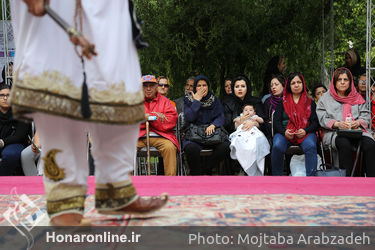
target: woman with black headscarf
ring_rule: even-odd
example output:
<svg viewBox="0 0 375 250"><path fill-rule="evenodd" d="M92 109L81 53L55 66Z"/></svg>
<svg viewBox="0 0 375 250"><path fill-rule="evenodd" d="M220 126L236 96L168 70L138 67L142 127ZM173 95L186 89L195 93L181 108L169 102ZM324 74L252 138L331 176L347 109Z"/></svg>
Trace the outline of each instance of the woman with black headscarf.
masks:
<svg viewBox="0 0 375 250"><path fill-rule="evenodd" d="M195 78L193 92L190 94L185 96L184 101L184 116L185 120L188 124L203 125L209 125L206 129L206 134L209 135L213 133L215 129L224 125L224 111L220 101L209 89L210 82L207 77L200 75ZM213 167L218 166L220 161L229 155L229 141L227 141L208 147L214 150L208 161L208 166L204 166L201 161L200 152L203 148L208 148L195 142L184 140L183 146L189 166L191 175L210 175Z"/></svg>
<svg viewBox="0 0 375 250"><path fill-rule="evenodd" d="M263 106L261 102L258 98L251 96L251 88L250 83L247 77L241 75L234 78L232 82L232 96L231 100L225 103L224 106L225 124L224 126L228 133L231 133L235 131L234 123L234 119L238 117L242 111L243 106L246 104L250 104L254 106L258 116L263 117ZM253 121L247 121L242 128L249 130L255 125L260 126ZM241 117L242 120L240 121L241 125L247 118L245 117Z"/></svg>
<svg viewBox="0 0 375 250"><path fill-rule="evenodd" d="M269 84L272 78L272 75L278 75L282 74L286 67L285 58L281 56L275 56L271 58L267 65L267 67L264 76L264 84L262 92L260 95L260 98L263 98L264 96L269 94L270 90L270 86Z"/></svg>

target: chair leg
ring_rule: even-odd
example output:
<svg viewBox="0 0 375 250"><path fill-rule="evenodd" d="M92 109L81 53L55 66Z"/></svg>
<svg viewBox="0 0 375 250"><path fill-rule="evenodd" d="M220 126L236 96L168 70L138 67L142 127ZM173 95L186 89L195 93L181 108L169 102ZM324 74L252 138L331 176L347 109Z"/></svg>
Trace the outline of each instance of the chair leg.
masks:
<svg viewBox="0 0 375 250"><path fill-rule="evenodd" d="M351 175L351 177L353 177L356 169L357 163L358 161L361 148L361 143L359 143L356 154L356 156L353 167Z"/></svg>

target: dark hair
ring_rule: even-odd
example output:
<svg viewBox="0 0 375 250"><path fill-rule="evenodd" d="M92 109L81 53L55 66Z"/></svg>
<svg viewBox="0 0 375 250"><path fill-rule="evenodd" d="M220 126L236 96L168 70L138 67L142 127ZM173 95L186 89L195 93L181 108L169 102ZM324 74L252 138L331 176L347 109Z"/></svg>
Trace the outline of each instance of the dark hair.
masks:
<svg viewBox="0 0 375 250"><path fill-rule="evenodd" d="M256 108L254 104L247 103L243 105L242 108L242 112L246 106L252 106L255 112L256 112Z"/></svg>
<svg viewBox="0 0 375 250"><path fill-rule="evenodd" d="M170 84L169 79L167 77L163 76L159 76L157 79L157 82L158 84L161 79L166 79L168 83L169 84Z"/></svg>
<svg viewBox="0 0 375 250"><path fill-rule="evenodd" d="M273 79L275 78L283 85L281 86L285 87L285 83L286 81L284 76L279 74L278 75L272 74L271 77L269 84L270 87L271 85L272 78Z"/></svg>
<svg viewBox="0 0 375 250"><path fill-rule="evenodd" d="M252 90L249 79L245 76L244 75L240 75L236 77L232 80L231 87L233 95L234 95L234 86L236 82L241 80L245 81L245 82L247 89L246 96L249 95L251 95Z"/></svg>
<svg viewBox="0 0 375 250"><path fill-rule="evenodd" d="M297 72L294 72L290 74L289 75L287 79L286 89L288 92L292 94L292 93L291 89L290 84L292 80L293 79L297 76L299 77L303 84L302 92L303 92L305 87L303 75L301 73Z"/></svg>
<svg viewBox="0 0 375 250"><path fill-rule="evenodd" d="M321 83L319 83L315 85L312 90L312 95L315 99L316 97L316 90L321 87L323 87L327 92L327 87Z"/></svg>
<svg viewBox="0 0 375 250"><path fill-rule="evenodd" d="M225 77L220 89L220 96L223 97L223 96L227 95L225 89L225 82L227 81L231 81L232 83L232 78L227 76L228 77Z"/></svg>
<svg viewBox="0 0 375 250"><path fill-rule="evenodd" d="M5 83L1 83L0 86L0 90L7 89L11 90L9 89L11 89L10 85L9 85Z"/></svg>
<svg viewBox="0 0 375 250"><path fill-rule="evenodd" d="M353 80L352 74L351 73L349 69L345 68L339 68L334 72L333 79L334 88L337 93L336 83L338 80L339 75L344 74L346 74L348 76L349 80L349 87L345 92L345 96L350 95L348 94L352 91L351 84Z"/></svg>

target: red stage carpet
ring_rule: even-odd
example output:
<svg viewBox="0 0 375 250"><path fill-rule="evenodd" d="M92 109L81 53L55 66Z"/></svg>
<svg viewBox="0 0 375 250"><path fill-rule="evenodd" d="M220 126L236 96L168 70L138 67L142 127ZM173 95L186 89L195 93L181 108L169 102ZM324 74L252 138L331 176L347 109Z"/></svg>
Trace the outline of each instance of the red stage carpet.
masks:
<svg viewBox="0 0 375 250"><path fill-rule="evenodd" d="M237 176L181 176L177 177L157 176L133 176L132 180L137 189L139 195L157 195L163 192L168 192L171 196L198 195L235 195L258 194L295 194L318 195L351 196L371 196L375 197L375 178L358 178L326 177L279 177L265 176L259 177ZM43 194L44 192L42 177L0 177L0 194L9 195L12 188L16 187L18 194ZM89 177L89 194L94 194L94 177Z"/></svg>

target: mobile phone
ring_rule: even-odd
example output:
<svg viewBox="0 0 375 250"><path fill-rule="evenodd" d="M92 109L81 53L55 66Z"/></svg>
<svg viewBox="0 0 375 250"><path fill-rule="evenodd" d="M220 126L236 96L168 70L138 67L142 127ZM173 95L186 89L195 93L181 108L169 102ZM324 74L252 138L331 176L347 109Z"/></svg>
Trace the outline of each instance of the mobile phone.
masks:
<svg viewBox="0 0 375 250"><path fill-rule="evenodd" d="M157 116L149 116L148 119L148 121L153 121L157 120Z"/></svg>

